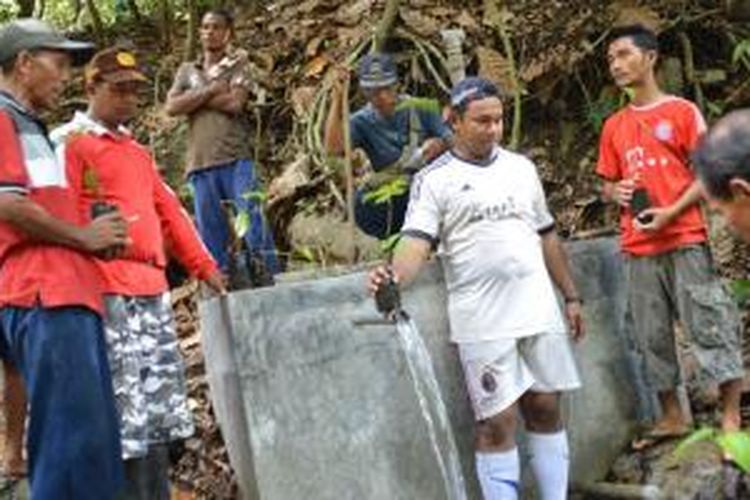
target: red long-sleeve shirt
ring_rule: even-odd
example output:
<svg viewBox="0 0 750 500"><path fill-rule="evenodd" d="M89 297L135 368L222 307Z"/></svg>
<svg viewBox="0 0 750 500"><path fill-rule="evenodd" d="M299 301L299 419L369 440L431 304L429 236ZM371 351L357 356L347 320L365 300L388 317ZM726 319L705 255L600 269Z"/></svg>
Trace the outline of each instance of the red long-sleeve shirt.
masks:
<svg viewBox="0 0 750 500"><path fill-rule="evenodd" d="M64 157L70 187L78 193L78 208L84 220L91 220L91 205L99 200L116 206L129 222L128 235L132 241L121 258L110 261L97 261L103 274L105 293L138 296L160 294L168 289L164 270L166 265L165 245L169 247L171 252L193 276L203 280L218 270L217 265L202 242L190 218L175 195L160 177L151 154L125 131L115 134L83 114L77 113L72 122L53 132L53 139L59 143L58 153Z"/></svg>

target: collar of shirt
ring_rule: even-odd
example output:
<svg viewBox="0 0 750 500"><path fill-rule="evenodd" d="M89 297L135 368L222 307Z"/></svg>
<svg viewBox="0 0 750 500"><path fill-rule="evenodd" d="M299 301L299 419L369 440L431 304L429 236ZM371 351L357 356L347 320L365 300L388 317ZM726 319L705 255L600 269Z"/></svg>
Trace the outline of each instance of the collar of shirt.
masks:
<svg viewBox="0 0 750 500"><path fill-rule="evenodd" d="M39 125L46 135L48 130L46 125L38 116L19 101L18 101L14 95L4 90L0 90L0 101L13 109L20 114Z"/></svg>
<svg viewBox="0 0 750 500"><path fill-rule="evenodd" d="M71 128L79 132L86 133L92 133L99 136L108 136L114 139L119 139L123 137L131 138L132 134L129 129L122 125L119 126L116 133L106 127L92 118L88 114L78 111L74 115L73 120L70 122Z"/></svg>

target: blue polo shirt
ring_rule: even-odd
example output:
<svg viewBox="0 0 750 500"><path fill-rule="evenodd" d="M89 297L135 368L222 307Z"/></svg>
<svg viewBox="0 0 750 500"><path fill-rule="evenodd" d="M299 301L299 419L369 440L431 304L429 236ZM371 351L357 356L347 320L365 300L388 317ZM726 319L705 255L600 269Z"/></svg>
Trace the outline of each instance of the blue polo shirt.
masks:
<svg viewBox="0 0 750 500"><path fill-rule="evenodd" d="M350 130L352 147L363 149L367 155L374 170L377 171L398 161L404 149L409 143L409 109L400 109L388 118L382 116L369 104L353 114L350 119ZM451 136L451 131L443 121L440 115L434 112L421 110L415 110L421 125L418 144L421 145L427 138L441 138L445 139Z"/></svg>

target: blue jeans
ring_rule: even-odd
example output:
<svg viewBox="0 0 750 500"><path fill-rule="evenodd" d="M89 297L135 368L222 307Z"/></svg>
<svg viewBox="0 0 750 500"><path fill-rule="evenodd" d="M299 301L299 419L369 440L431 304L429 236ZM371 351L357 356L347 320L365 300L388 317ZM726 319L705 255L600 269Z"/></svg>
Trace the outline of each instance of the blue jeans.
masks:
<svg viewBox="0 0 750 500"><path fill-rule="evenodd" d="M248 249L260 252L267 268L273 275L281 271L277 256L272 232L263 215L261 207L256 201L247 199L247 193L259 190L259 184L255 174L253 162L248 159L243 159L221 165L199 170L188 175L194 190L194 203L197 226L203 241L223 271L228 269L229 262L228 249L230 233L221 203L224 200L231 200L238 211L247 211L250 216L250 226L244 237Z"/></svg>
<svg viewBox="0 0 750 500"><path fill-rule="evenodd" d="M7 307L0 309L0 322L10 358L23 376L30 406L27 445L31 498L35 500L112 500L124 484L119 427L106 352L101 318L91 310L79 307L37 308Z"/></svg>

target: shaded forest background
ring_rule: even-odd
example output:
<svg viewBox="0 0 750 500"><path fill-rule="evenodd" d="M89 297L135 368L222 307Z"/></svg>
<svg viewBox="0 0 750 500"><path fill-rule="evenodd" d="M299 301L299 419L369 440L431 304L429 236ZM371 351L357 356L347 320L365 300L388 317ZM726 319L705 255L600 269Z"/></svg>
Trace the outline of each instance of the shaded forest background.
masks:
<svg viewBox="0 0 750 500"><path fill-rule="evenodd" d="M452 63L443 31L459 29L466 35L461 48L467 74L481 74L498 82L507 93L506 143L532 157L537 163L563 236L584 237L612 232L616 215L599 203L594 172L597 138L604 119L628 99L612 85L605 62L603 41L613 25L639 21L658 30L663 47L659 76L667 91L695 100L710 122L727 111L745 105L750 98L750 2L722 0L583 1L529 0L522 1L480 0L453 2L434 0L261 0L220 3L204 0L7 0L0 2L0 18L33 14L102 45L116 43L135 46L149 65L154 86L146 107L134 128L140 139L152 146L167 178L190 205L190 193L182 179L185 121L167 117L161 107L177 66L199 50L196 33L201 12L210 7L225 6L237 14L235 45L249 51L257 84L246 113L254 126L254 157L267 181L285 172L285 198L267 210L292 268L335 264L352 258L332 234L313 234L306 228L338 227L346 212L345 180L343 164L326 157L322 149L322 125L327 111L331 69L338 64L354 67L357 57L377 43L397 57L405 92L446 102ZM83 104L80 84L74 85L52 121L61 120ZM378 256L377 246L363 240L356 252L359 261ZM353 109L364 102L354 83L351 101Z"/></svg>

